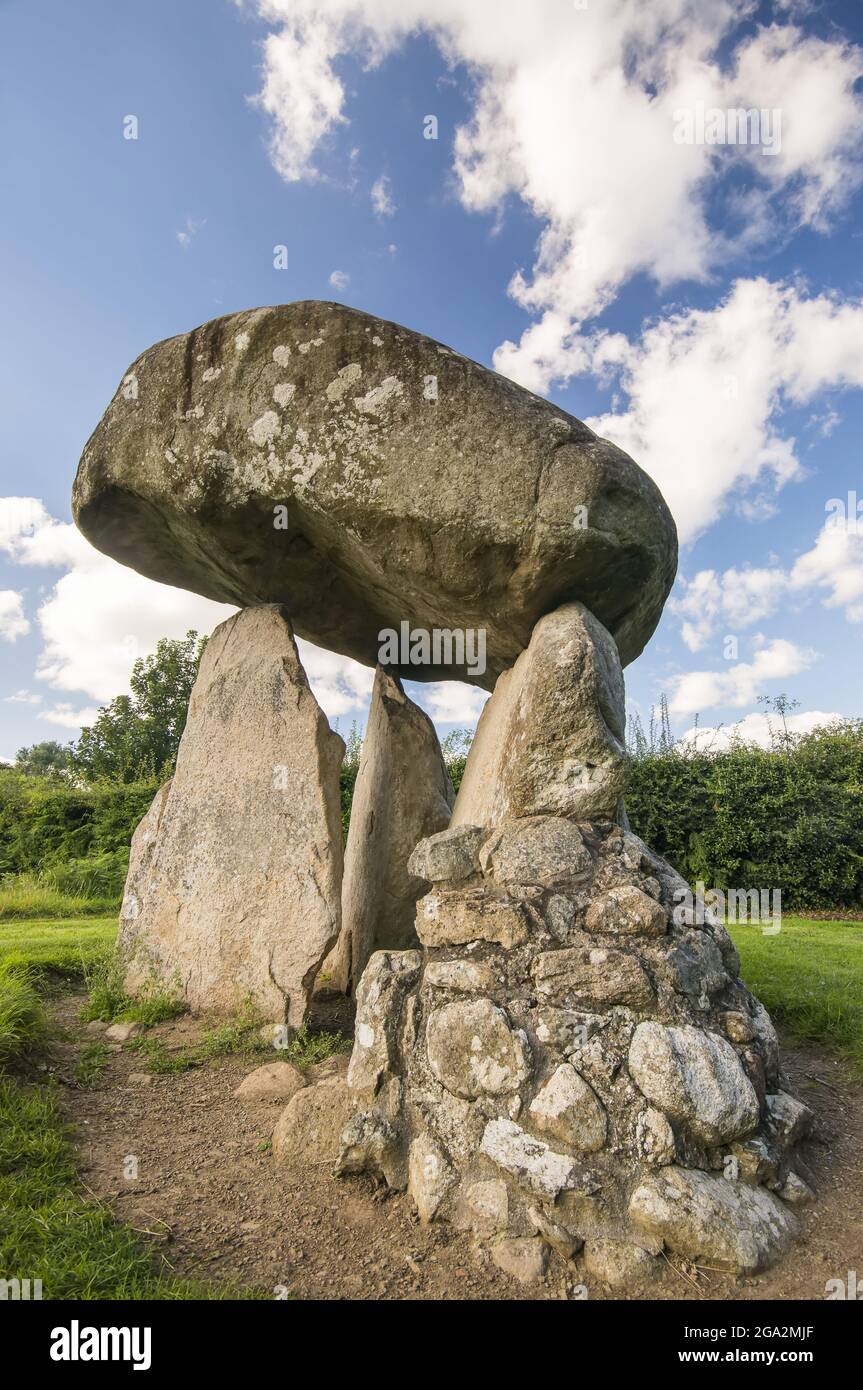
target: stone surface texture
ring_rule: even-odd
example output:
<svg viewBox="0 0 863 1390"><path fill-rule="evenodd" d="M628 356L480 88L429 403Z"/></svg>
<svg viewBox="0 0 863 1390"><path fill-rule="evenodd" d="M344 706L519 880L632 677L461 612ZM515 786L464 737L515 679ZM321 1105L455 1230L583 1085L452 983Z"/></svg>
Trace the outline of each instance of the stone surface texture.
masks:
<svg viewBox="0 0 863 1390"><path fill-rule="evenodd" d="M715 921L697 926L675 917L677 877L639 839L612 821L565 821L550 815L544 834L535 817L487 828L477 872L465 880L463 860L453 854L451 880L440 877L441 858L434 845L420 845L413 859L433 867L434 932L421 934L422 950L374 954L360 988L357 1037L348 1081L357 1109L343 1135L338 1172L369 1172L410 1192L422 1221L449 1221L487 1245L492 1259L519 1281L542 1279L554 1260L577 1268L580 1278L637 1297L669 1273L661 1252L748 1274L779 1258L798 1229L792 1209L809 1195L794 1167L797 1143L806 1126L806 1109L777 1089L760 1098L749 1078L743 1055L752 1050L768 1071L773 1043L751 995L723 963ZM700 980L682 980L673 958L679 944L693 934L710 946ZM519 884L513 874L525 843L535 848ZM517 933L488 928L504 920L520 923ZM733 1040L722 1025L734 1013ZM569 846L571 875L560 855ZM468 900L484 905L467 913Z"/></svg>
<svg viewBox="0 0 863 1390"><path fill-rule="evenodd" d="M405 695L399 680L377 667L353 796L345 855L341 934L322 970L323 982L343 992L358 983L372 952L383 949L406 949L416 944L415 903L428 886L407 863L417 843L447 828L455 796L433 723L425 712Z"/></svg>
<svg viewBox="0 0 863 1390"><path fill-rule="evenodd" d="M315 975L339 932L342 859L339 771L345 745L331 730L307 683L286 613L274 604L243 611L217 628L204 650L172 781L160 790L134 835L117 942L128 992L136 994L155 982L182 997L192 1009L237 1012L250 999L262 1016L298 1029L305 1021Z"/></svg>
<svg viewBox="0 0 863 1390"><path fill-rule="evenodd" d="M486 669L472 673L455 664L398 666L394 674L416 680L467 679L489 688L526 646L536 620L568 598L580 599L616 639L624 665L637 657L656 626L677 567L675 525L657 487L628 455L558 407L445 346L404 327L337 304L306 301L236 312L148 348L129 368L82 454L73 494L73 516L94 546L151 578L241 606L275 601L287 605L297 635L374 667L378 659L381 629L486 629Z"/></svg>
<svg viewBox="0 0 863 1390"><path fill-rule="evenodd" d="M624 743L625 719L624 684L617 645L603 625L580 603L569 603L542 618L512 669L502 673L481 715L453 812L452 826L475 824L496 827L513 818L550 815L586 820L615 818L625 784L628 761Z"/></svg>

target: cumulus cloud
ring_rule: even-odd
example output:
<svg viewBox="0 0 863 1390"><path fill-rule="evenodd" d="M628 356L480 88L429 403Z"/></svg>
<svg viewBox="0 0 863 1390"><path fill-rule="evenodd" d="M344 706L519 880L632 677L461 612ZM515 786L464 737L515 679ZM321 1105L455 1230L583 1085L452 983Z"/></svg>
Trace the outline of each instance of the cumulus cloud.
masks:
<svg viewBox="0 0 863 1390"><path fill-rule="evenodd" d="M269 150L272 163L282 178L289 182L317 178L319 173L314 158L318 145L333 126L344 121L342 113L345 91L331 64L338 47L337 28L326 16L326 5L321 5L317 17L309 5L303 17L302 27L295 30L289 26L267 37L264 46L264 82L256 103L272 118ZM267 0L259 6L265 18L278 21L282 16Z"/></svg>
<svg viewBox="0 0 863 1390"><path fill-rule="evenodd" d="M634 341L590 327L629 279L645 273L662 289L685 281L707 284L739 254L778 241L800 226L824 232L860 185L863 99L856 89L862 54L835 29L826 38L807 33L795 22L806 10L778 2L773 23L758 22L756 0L613 0L582 8L555 0L504 6L492 0L256 0L258 12L273 28L265 43L261 105L270 119L272 161L285 179L318 177L332 137L349 118L350 98L336 68L347 54L359 58L368 73L418 32L434 40L449 66L468 68L470 111L454 140L454 183L465 210L501 217L509 200L517 197L542 224L533 264L514 273L507 290L531 319L517 341L502 342L493 356L496 368L541 394L581 373L616 382L626 400L589 423L632 453L664 489L685 542L713 523L734 494L741 513L753 521L773 514L775 491L800 473L795 444L776 424L785 404L803 404L827 388L861 385L862 306L759 280L741 281L718 307L675 313ZM681 115L699 108L768 111L781 136L767 156L759 144L676 143ZM371 192L379 216L393 210L388 180L382 175Z"/></svg>
<svg viewBox="0 0 863 1390"><path fill-rule="evenodd" d="M739 742L770 748L778 735L784 733L781 722L776 716L752 712L733 725L707 726L692 726L679 738L679 743L700 750L722 751ZM798 736L812 732L816 728L829 726L842 718L839 714L820 711L806 711L786 715L785 724L790 734Z"/></svg>
<svg viewBox="0 0 863 1390"><path fill-rule="evenodd" d="M13 642L20 636L26 635L30 630L30 624L23 611L23 595L13 590L0 590L0 640Z"/></svg>
<svg viewBox="0 0 863 1390"><path fill-rule="evenodd" d="M23 689L3 698L3 702L7 703L16 704L37 705L42 702L42 695Z"/></svg>
<svg viewBox="0 0 863 1390"><path fill-rule="evenodd" d="M329 277L329 282L330 286L340 292L345 290L349 286L350 276L346 272L339 270L334 270Z"/></svg>
<svg viewBox="0 0 863 1390"><path fill-rule="evenodd" d="M65 570L35 615L44 641L37 660L36 677L57 691L80 692L102 703L127 691L133 661L152 652L161 637L180 639L191 629L206 634L237 610L232 607L145 578L96 551L71 524L55 521L37 498L0 498L0 547L16 564ZM373 672L357 663L300 641L301 656L317 699L329 718L364 709L370 696ZM70 702L60 702L37 717L72 730L93 720L95 709L76 710ZM36 703L42 698L23 691L9 701ZM2 632L2 599L0 595L0 636Z"/></svg>
<svg viewBox="0 0 863 1390"><path fill-rule="evenodd" d="M371 69L418 31L430 35L450 64L464 63L472 73L470 117L455 135L454 172L462 204L471 211L499 213L509 197L518 197L543 224L533 267L513 276L509 292L536 320L517 343L502 344L497 365L536 390L569 373L572 337L581 323L605 309L626 280L643 271L663 286L685 279L705 281L735 248L775 235L778 227L806 225L822 230L859 184L860 99L854 88L860 69L859 52L835 32L827 39L805 34L796 24L755 24L756 0L613 0L583 8L553 0L503 6L491 0L284 0L256 0L259 12L274 28L265 43L263 87L258 100L271 119L271 155L276 168L288 180L319 175L316 158L346 115L347 92L336 71L337 60L354 53ZM675 116L699 103L709 108L765 108L781 112L781 146L768 158L754 145L675 144ZM726 218L737 210L738 229L717 231L709 209L718 184L745 168L749 191L743 195L733 182L723 204Z"/></svg>
<svg viewBox="0 0 863 1390"><path fill-rule="evenodd" d="M668 603L669 611L681 620L681 638L692 652L700 651L721 627L732 633L755 624L772 615L784 598L820 595L824 607L842 607L849 622L863 622L863 529L854 516L843 520L834 517L826 522L812 547L799 556L789 568L732 567L723 572L707 569L699 571L690 579L680 578L677 591Z"/></svg>
<svg viewBox="0 0 863 1390"><path fill-rule="evenodd" d="M43 710L37 714L37 718L56 726L74 730L93 725L98 716L98 709L91 707L76 710L70 702L59 702L49 709Z"/></svg>
<svg viewBox="0 0 863 1390"><path fill-rule="evenodd" d="M787 576L781 569L753 568L731 568L722 573L711 570L701 570L690 580L680 580L681 594L673 596L668 605L670 611L682 619L681 636L686 646L693 652L701 651L720 623L726 624L732 632L760 621L772 614L787 587Z"/></svg>
<svg viewBox="0 0 863 1390"><path fill-rule="evenodd" d="M853 622L863 622L863 529L859 529L855 517L847 528L830 522L825 524L813 548L796 560L789 577L789 587L796 592L811 586L826 592L823 599L826 606L844 608L847 618Z"/></svg>
<svg viewBox="0 0 863 1390"><path fill-rule="evenodd" d="M718 519L732 494L740 496L749 488L779 488L801 473L794 438L782 433L778 418L785 407L805 405L823 390L863 385L863 301L841 302L829 295L808 296L801 288L760 279L739 280L715 309L679 311L651 326L634 342L619 334L600 334L579 341L583 369L618 381L629 399L626 408L590 419L590 426L631 453L659 484L674 515L683 541L689 541Z"/></svg>
<svg viewBox="0 0 863 1390"><path fill-rule="evenodd" d="M451 724L468 727L476 723L489 696L487 692L464 682L447 681L417 685L411 690L412 698L423 707L436 724Z"/></svg>
<svg viewBox="0 0 863 1390"><path fill-rule="evenodd" d="M298 638L298 650L312 689L318 701L330 719L361 711L370 702L374 671L349 658L315 646Z"/></svg>
<svg viewBox="0 0 863 1390"><path fill-rule="evenodd" d="M768 683L795 675L811 666L816 659L816 653L785 639L776 639L769 642L756 638L756 649L751 661L731 663L726 670L705 670L689 672L670 678L667 684L670 692L669 711L673 717L692 715L711 708L722 707L740 708L754 702Z"/></svg>

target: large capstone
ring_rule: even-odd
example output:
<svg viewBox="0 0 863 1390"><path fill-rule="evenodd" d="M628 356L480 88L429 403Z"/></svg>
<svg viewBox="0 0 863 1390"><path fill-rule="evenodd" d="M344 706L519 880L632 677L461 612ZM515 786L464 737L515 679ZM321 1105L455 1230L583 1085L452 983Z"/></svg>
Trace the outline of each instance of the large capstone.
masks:
<svg viewBox="0 0 863 1390"><path fill-rule="evenodd" d="M345 857L341 935L322 972L323 982L343 991L358 982L374 950L401 950L416 944L415 904L425 890L424 880L410 871L407 862L418 841L446 829L455 797L432 720L404 693L399 681L378 666L353 796Z"/></svg>
<svg viewBox="0 0 863 1390"><path fill-rule="evenodd" d="M267 605L243 611L217 628L204 651L180 745L175 776L160 792L135 834L120 922L119 947L128 992L135 994L156 983L183 998L193 1008L232 1012L250 999L264 1017L298 1028L304 1023L314 978L339 929L342 864L339 771L345 745L331 730L308 685L285 612L277 606Z"/></svg>
<svg viewBox="0 0 863 1390"><path fill-rule="evenodd" d="M511 670L502 674L482 713L468 758L453 814L453 827L468 824L496 826L512 818L551 815L584 820L614 819L626 782L628 762L624 744L625 712L623 677L617 647L608 632L583 605L571 602L539 621L528 645Z"/></svg>
<svg viewBox="0 0 863 1390"><path fill-rule="evenodd" d="M536 619L568 599L581 599L615 638L624 664L636 658L655 628L675 574L677 548L675 524L657 487L626 454L558 407L419 333L336 304L309 301L233 313L149 348L131 365L83 453L73 495L74 520L94 546L153 579L243 606L270 600L286 604L298 635L369 665L377 664L383 631L410 632L485 633L485 659L481 663L442 638L427 664L395 661L395 673L416 680L464 677L489 689L527 644Z"/></svg>

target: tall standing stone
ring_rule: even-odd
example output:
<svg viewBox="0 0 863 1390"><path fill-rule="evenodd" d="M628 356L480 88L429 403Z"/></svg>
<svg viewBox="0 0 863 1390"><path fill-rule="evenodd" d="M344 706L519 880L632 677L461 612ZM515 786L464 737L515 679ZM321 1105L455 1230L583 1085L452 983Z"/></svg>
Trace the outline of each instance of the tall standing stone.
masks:
<svg viewBox="0 0 863 1390"><path fill-rule="evenodd" d="M287 614L276 604L243 610L216 629L203 654L172 781L161 789L136 833L121 914L119 946L128 991L138 993L152 981L177 992L192 1008L231 1012L249 999L264 1016L298 1028L304 1022L315 974L339 932L342 865L339 774L344 747L315 700L299 658Z"/></svg>
<svg viewBox="0 0 863 1390"><path fill-rule="evenodd" d="M547 814L585 820L614 820L626 781L624 681L616 644L604 627L581 603L573 602L542 618L535 628L529 644L510 671L502 673L482 713L466 765L453 816L453 826L472 825L495 826L511 818Z"/></svg>
<svg viewBox="0 0 863 1390"><path fill-rule="evenodd" d="M415 904L425 890L425 880L408 871L407 860L419 841L446 828L455 798L433 723L423 710L406 696L399 681L378 665L353 799L345 859L341 935L323 970L324 982L343 991L357 984L371 954L377 950L400 950L416 945Z"/></svg>

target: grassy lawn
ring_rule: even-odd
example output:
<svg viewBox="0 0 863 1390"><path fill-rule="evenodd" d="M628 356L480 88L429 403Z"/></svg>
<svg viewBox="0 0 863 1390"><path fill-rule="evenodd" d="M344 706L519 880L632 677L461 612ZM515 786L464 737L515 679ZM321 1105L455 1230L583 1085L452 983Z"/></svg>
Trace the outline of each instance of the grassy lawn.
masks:
<svg viewBox="0 0 863 1390"><path fill-rule="evenodd" d="M759 925L733 925L732 934L741 956L743 979L772 1015L795 1039L822 1043L850 1058L863 1073L863 924L783 917L781 931L775 936L764 936Z"/></svg>
<svg viewBox="0 0 863 1390"><path fill-rule="evenodd" d="M117 929L117 915L106 916L89 916L57 919L49 916L29 920L0 919L0 970L13 966L25 967L40 975L54 974L79 978L99 958L105 955L113 944Z"/></svg>
<svg viewBox="0 0 863 1390"><path fill-rule="evenodd" d="M225 1299L260 1296L227 1287L177 1278L161 1255L146 1246L135 1231L116 1220L108 1207L87 1197L78 1178L75 1153L50 1085L32 1085L21 1079L31 1060L44 1053L50 1042L50 1030L39 989L55 975L79 977L96 968L109 952L116 932L116 917L97 919L0 922L0 1279L41 1279L44 1299L143 1299L174 1300Z"/></svg>
<svg viewBox="0 0 863 1390"><path fill-rule="evenodd" d="M116 918L119 912L119 901L109 896L96 898L77 892L72 892L41 883L31 875L20 875L0 883L0 924L12 919L19 919L24 923L45 918L77 918L112 914Z"/></svg>

